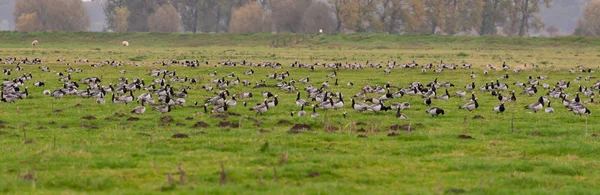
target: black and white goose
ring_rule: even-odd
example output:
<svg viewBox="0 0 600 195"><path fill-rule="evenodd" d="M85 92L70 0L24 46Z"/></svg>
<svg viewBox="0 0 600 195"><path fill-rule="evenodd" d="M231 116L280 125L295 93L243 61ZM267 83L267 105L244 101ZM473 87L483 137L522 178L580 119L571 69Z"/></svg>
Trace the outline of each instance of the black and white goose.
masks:
<svg viewBox="0 0 600 195"><path fill-rule="evenodd" d="M497 113L502 113L506 110L505 109L504 103L500 103L502 104L499 104L494 107L493 106L493 110Z"/></svg>
<svg viewBox="0 0 600 195"><path fill-rule="evenodd" d="M396 117L396 118L403 119L408 119L408 116L405 115L401 113L400 112L401 109L399 108L397 109L395 110L397 110Z"/></svg>
<svg viewBox="0 0 600 195"><path fill-rule="evenodd" d="M551 102L548 102L548 104L546 108L545 107L545 112L548 113L554 113L555 112L554 108L551 107Z"/></svg>
<svg viewBox="0 0 600 195"><path fill-rule="evenodd" d="M308 106L310 105L308 101L305 100L300 98L300 92L297 92L296 103L297 106Z"/></svg>
<svg viewBox="0 0 600 195"><path fill-rule="evenodd" d="M354 99L351 99L351 103L352 103L351 105L353 109L358 111L361 112L366 110L368 106L368 105L365 104L360 102L358 103L356 103Z"/></svg>
<svg viewBox="0 0 600 195"><path fill-rule="evenodd" d="M160 106L154 107L154 109L164 114L170 112L171 110L171 105L162 105L164 106Z"/></svg>
<svg viewBox="0 0 600 195"><path fill-rule="evenodd" d="M304 106L305 105L301 106L301 110L296 114L300 117L302 117L306 116L307 112L304 110Z"/></svg>
<svg viewBox="0 0 600 195"><path fill-rule="evenodd" d="M472 111L478 108L479 106L479 105L476 98L475 99L474 94L472 98L471 97L471 102L469 102L465 104L464 105L459 107L459 109L464 109L470 111Z"/></svg>
<svg viewBox="0 0 600 195"><path fill-rule="evenodd" d="M144 106L144 102L146 101L142 100L141 102L141 106L138 106L134 108L131 112L131 113L140 114L144 114L145 110L146 112L146 107Z"/></svg>
<svg viewBox="0 0 600 195"><path fill-rule="evenodd" d="M446 88L445 93L446 94L441 95L436 97L436 99L443 100L448 100L450 97L448 90Z"/></svg>
<svg viewBox="0 0 600 195"><path fill-rule="evenodd" d="M424 104L428 107L430 107L432 102L431 99L432 98L426 98L428 99L424 100Z"/></svg>
<svg viewBox="0 0 600 195"><path fill-rule="evenodd" d="M228 109L228 105L229 104L225 103L222 105L217 105L213 107L212 112L215 113L215 112L218 113L223 113L227 111Z"/></svg>
<svg viewBox="0 0 600 195"><path fill-rule="evenodd" d="M437 116L441 114L443 116L445 116L445 111L442 109L438 107L433 107L429 109L425 112L428 114L432 116Z"/></svg>
<svg viewBox="0 0 600 195"><path fill-rule="evenodd" d="M535 114L538 111L542 110L543 106L544 107L543 103L544 105L543 97L540 96L540 97L537 102L533 103L529 105L525 106L525 108L530 110L534 112Z"/></svg>
<svg viewBox="0 0 600 195"><path fill-rule="evenodd" d="M225 104L229 107L235 107L237 104L236 96L238 96L234 94L232 97L232 99L226 101Z"/></svg>
<svg viewBox="0 0 600 195"><path fill-rule="evenodd" d="M313 110L311 116L312 118L316 118L320 116L320 114L316 112L316 107L317 106L313 105Z"/></svg>
<svg viewBox="0 0 600 195"><path fill-rule="evenodd" d="M256 112L256 115L261 114L261 115L266 112L268 111L269 107L268 102L267 104L267 100L266 100L262 103L257 105L252 108L250 108L250 111L252 111Z"/></svg>

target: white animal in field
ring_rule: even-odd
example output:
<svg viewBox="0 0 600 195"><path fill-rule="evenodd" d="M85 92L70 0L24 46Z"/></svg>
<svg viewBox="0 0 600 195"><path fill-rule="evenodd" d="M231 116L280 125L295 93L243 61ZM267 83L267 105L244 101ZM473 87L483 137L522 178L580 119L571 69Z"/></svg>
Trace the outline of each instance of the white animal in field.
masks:
<svg viewBox="0 0 600 195"><path fill-rule="evenodd" d="M32 40L32 44L31 42L32 46L36 47L34 46L36 46L40 43L39 42L38 40L34 40L33 42Z"/></svg>
<svg viewBox="0 0 600 195"><path fill-rule="evenodd" d="M124 41L120 44L123 46L127 46L125 47L129 46L129 42L128 41Z"/></svg>

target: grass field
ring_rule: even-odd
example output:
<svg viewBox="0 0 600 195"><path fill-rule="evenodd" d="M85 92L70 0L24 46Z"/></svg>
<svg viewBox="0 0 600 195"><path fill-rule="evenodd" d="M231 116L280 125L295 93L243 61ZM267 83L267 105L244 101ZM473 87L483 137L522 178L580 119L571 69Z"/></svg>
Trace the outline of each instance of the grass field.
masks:
<svg viewBox="0 0 600 195"><path fill-rule="evenodd" d="M63 87L55 73L43 72L35 65L21 65L25 70L0 78L11 79L31 72L34 78L26 83L31 95L26 99L10 103L0 103L0 193L21 194L29 193L52 194L96 193L111 194L188 193L233 194L352 194L357 193L392 194L595 194L600 180L599 161L600 105L589 104L592 115L576 116L561 106L559 99L554 101L555 114L531 113L523 108L548 91L543 89L531 97L521 94L522 89L511 84L518 81L527 82L527 76L550 76L539 82L553 85L559 80L571 80L571 87L565 91L574 95L578 85L590 87L598 80L573 80L578 76L598 76L598 72L569 74L568 69L580 65L599 71L600 50L596 47L600 39L575 37L549 38L465 37L374 35L315 35L293 44L269 47L274 38L288 37L295 40L298 35L282 34L227 35L223 34L190 34L16 33L0 33L0 57L39 58L52 70L63 71L68 67L55 59L65 58L73 68L81 68L83 73L72 73L72 81L94 76L102 77L102 86L117 82L118 77L144 78L148 85L154 78L148 74L155 68L176 71L180 77L204 77L199 85L172 83L175 89L191 85L186 107L178 107L166 115L149 108L143 116L128 113L139 104L112 104L107 96L107 104L97 105L94 100L71 96L57 100L42 94L43 90ZM290 68L289 64L297 60L303 63L328 62L355 63L397 61L401 63L416 61L421 64L443 61L447 63L473 63L474 69L422 73L420 68L410 69L394 68L389 76L382 73L384 69L338 70L339 86L331 86L328 90L345 94L346 109L328 111L318 110L320 118L290 116L289 112L300 110L295 104L295 93L287 93L274 88L229 87L232 94L250 91L256 96L247 100L249 107L264 101L259 92L267 90L280 95L280 105L257 117L240 103L228 112L240 114L221 118L192 106L194 101L201 102L215 95L201 89L214 70L221 77L233 72L241 78L253 81L266 79L269 86L279 82L265 78L267 74L289 71L295 80L310 76L312 86L333 79L326 77L334 71L320 67L315 70ZM429 117L421 96L406 96L389 102L410 102L413 107L402 112L410 119L395 119L395 111L376 113L360 113L350 109L350 99L364 85L383 85L387 82L402 88L415 81L426 84L435 80L452 82L457 86L449 89L451 95L471 82L470 72L478 74L474 80L479 87L503 75L505 71L491 71L489 75L482 75L486 64L501 65L504 60L514 68L526 63L540 65L538 70L528 69L518 74L508 71L510 78L502 81L517 93L517 102L506 103L507 111L498 115L491 109L499 102L487 92L476 92L480 107L472 112L457 109L468 101L453 97L449 101L433 100L433 105L446 109L446 117ZM213 65L223 60L260 62L275 61L284 64L282 69L254 67L255 75L243 75L250 67L203 66L192 68L175 65L168 67L152 64L168 59L210 61ZM88 65L105 60L131 62L140 66L102 67L96 68ZM288 133L293 124L308 124L313 130L297 133ZM390 130L390 126L410 124L414 131ZM222 121L238 123L240 127L218 127ZM33 87L33 81L47 81L44 87ZM162 122L161 116L173 116L174 122ZM122 48L119 43L127 39L132 46ZM189 138L175 139L173 134L186 134ZM331 131L324 131L325 124L339 128ZM0 64L1 69L13 69L15 65ZM91 63L73 63L82 58L90 59ZM34 49L30 44L35 38L41 41ZM193 127L198 122L205 122L209 127ZM465 132L474 139L458 139ZM222 164L227 177L222 185ZM301 90L309 84L297 83ZM129 121L129 117L138 117L140 121ZM361 122L354 130L350 124ZM485 119L472 119L478 114ZM354 81L355 87L345 86ZM368 94L375 98L381 94Z"/></svg>

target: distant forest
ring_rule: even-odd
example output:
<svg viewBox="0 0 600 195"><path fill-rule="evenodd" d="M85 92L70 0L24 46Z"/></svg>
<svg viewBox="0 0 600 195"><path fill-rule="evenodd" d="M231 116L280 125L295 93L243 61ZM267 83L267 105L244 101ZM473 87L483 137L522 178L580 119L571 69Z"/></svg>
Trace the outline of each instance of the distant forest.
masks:
<svg viewBox="0 0 600 195"><path fill-rule="evenodd" d="M83 24L76 27L61 29L52 24L52 16L41 16L36 12L43 12L32 8L26 8L27 4L35 7L39 0L1 0L0 5L0 30L36 31L45 30L57 31L62 30L75 30L137 32L226 32L239 33L262 32L285 32L300 33L307 32L344 33L434 34L455 35L459 34L476 35L539 36L569 35L575 33L581 22L585 7L591 0L95 0L80 2L82 0L56 0L65 2L64 7L72 6L70 12L79 7L85 11L89 21L77 20ZM65 19L56 18L56 21L73 21L84 13ZM20 4L22 9L16 11L15 3Z"/></svg>

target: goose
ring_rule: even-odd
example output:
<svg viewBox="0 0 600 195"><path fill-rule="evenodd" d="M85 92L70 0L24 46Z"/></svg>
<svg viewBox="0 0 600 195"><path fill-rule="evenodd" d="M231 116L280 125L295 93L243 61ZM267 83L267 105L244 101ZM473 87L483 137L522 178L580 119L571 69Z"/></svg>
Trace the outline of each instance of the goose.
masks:
<svg viewBox="0 0 600 195"><path fill-rule="evenodd" d="M249 76L253 74L254 74L254 70L253 69L249 69L251 70L245 72L244 74Z"/></svg>
<svg viewBox="0 0 600 195"><path fill-rule="evenodd" d="M476 86L474 82L472 82L472 83L465 86L465 88L468 90L466 91L470 91L474 89L475 89Z"/></svg>
<svg viewBox="0 0 600 195"><path fill-rule="evenodd" d="M396 118L403 119L407 119L409 118L405 115L400 113L401 108L400 110L400 108L397 109Z"/></svg>
<svg viewBox="0 0 600 195"><path fill-rule="evenodd" d="M448 91L446 88L445 93L446 94L441 95L436 97L436 99L444 100L448 100L450 96Z"/></svg>
<svg viewBox="0 0 600 195"><path fill-rule="evenodd" d="M160 106L154 107L154 109L162 113L163 114L167 113L171 111L171 105L162 105L164 106Z"/></svg>
<svg viewBox="0 0 600 195"><path fill-rule="evenodd" d="M382 111L387 111L387 107L384 106L383 103L377 103L379 104L374 104L367 107L367 110L370 111L377 113L378 112L384 110Z"/></svg>
<svg viewBox="0 0 600 195"><path fill-rule="evenodd" d="M41 81L36 81L34 84L35 87L40 87L45 86L45 83Z"/></svg>
<svg viewBox="0 0 600 195"><path fill-rule="evenodd" d="M304 117L307 113L308 112L304 111L304 105L302 105L301 108L301 110L296 114L300 117Z"/></svg>
<svg viewBox="0 0 600 195"><path fill-rule="evenodd" d="M540 96L540 97L537 102L531 104L527 106L525 106L525 108L531 110L535 113L543 108L543 102L544 104L543 97Z"/></svg>
<svg viewBox="0 0 600 195"><path fill-rule="evenodd" d="M243 92L241 96L242 99L252 98L253 96L252 92Z"/></svg>
<svg viewBox="0 0 600 195"><path fill-rule="evenodd" d="M61 89L57 89L59 90L55 90L52 94L51 96L57 99L58 99L62 98L65 94L65 92Z"/></svg>
<svg viewBox="0 0 600 195"><path fill-rule="evenodd" d="M500 93L498 93L497 96L498 101L503 102L507 101L510 99L508 97L504 96Z"/></svg>
<svg viewBox="0 0 600 195"><path fill-rule="evenodd" d="M306 83L310 82L310 77L305 77L307 78L302 78L299 80L297 81L301 83Z"/></svg>
<svg viewBox="0 0 600 195"><path fill-rule="evenodd" d="M268 100L267 102L269 105L269 107L273 107L277 106L279 102L278 99L278 95L275 95L273 100Z"/></svg>
<svg viewBox="0 0 600 195"><path fill-rule="evenodd" d="M266 112L268 111L269 107L268 102L267 104L267 100L266 99L263 103L259 104L252 108L250 108L250 111L252 111L256 112L256 115L261 114L261 115Z"/></svg>
<svg viewBox="0 0 600 195"><path fill-rule="evenodd" d="M142 114L146 111L146 107L144 105L144 100L141 101L141 106L138 106L134 108L131 112L132 113L138 114Z"/></svg>
<svg viewBox="0 0 600 195"><path fill-rule="evenodd" d="M432 116L437 116L441 114L443 116L445 116L445 111L442 109L438 107L433 107L429 109L425 112Z"/></svg>
<svg viewBox="0 0 600 195"><path fill-rule="evenodd" d="M226 101L225 104L229 107L235 107L237 104L236 97L235 93L232 97L232 99Z"/></svg>
<svg viewBox="0 0 600 195"><path fill-rule="evenodd" d="M106 96L102 93L101 92L100 97L97 98L96 101L97 104L105 104L105 101L104 96Z"/></svg>
<svg viewBox="0 0 600 195"><path fill-rule="evenodd" d="M474 95L471 99L472 101L467 103L462 106L459 106L459 109L466 109L464 110L472 111L478 108L479 106L479 105L476 98L474 98Z"/></svg>
<svg viewBox="0 0 600 195"><path fill-rule="evenodd" d="M268 91L263 92L260 94L262 94L264 98L270 98L274 96L274 94Z"/></svg>
<svg viewBox="0 0 600 195"><path fill-rule="evenodd" d="M505 109L504 103L502 103L497 105L492 109L497 113L502 113L506 110Z"/></svg>
<svg viewBox="0 0 600 195"><path fill-rule="evenodd" d="M368 106L369 105L367 105L363 103L356 103L354 99L351 99L351 103L352 103L351 105L353 109L358 111L361 112L366 110Z"/></svg>
<svg viewBox="0 0 600 195"><path fill-rule="evenodd" d="M297 92L296 103L297 106L309 106L309 102L303 99L300 99L300 92Z"/></svg>
<svg viewBox="0 0 600 195"><path fill-rule="evenodd" d="M316 112L316 107L317 106L313 105L313 111L311 115L312 118L316 118L320 116L321 115Z"/></svg>
<svg viewBox="0 0 600 195"><path fill-rule="evenodd" d="M132 91L128 91L131 93L128 95L119 97L119 101L126 104L131 103L134 99L133 93Z"/></svg>
<svg viewBox="0 0 600 195"><path fill-rule="evenodd" d="M545 112L548 113L554 113L555 112L554 108L551 107L551 102L548 102L548 106L545 108Z"/></svg>
<svg viewBox="0 0 600 195"><path fill-rule="evenodd" d="M468 93L465 91L458 91L454 93L456 94L455 95L458 97L463 97Z"/></svg>
<svg viewBox="0 0 600 195"><path fill-rule="evenodd" d="M219 113L223 113L227 111L228 109L228 105L229 104L225 103L222 105L218 105L213 107L212 112L215 113L213 112Z"/></svg>
<svg viewBox="0 0 600 195"><path fill-rule="evenodd" d="M17 99L21 99L21 97L19 96L10 95L10 94L5 95L3 90L1 93L0 91L0 95L1 99L0 101L10 103L16 101Z"/></svg>
<svg viewBox="0 0 600 195"><path fill-rule="evenodd" d="M213 86L209 84L207 84L202 87L202 88L207 91L212 91L213 90Z"/></svg>
<svg viewBox="0 0 600 195"><path fill-rule="evenodd" d="M576 116L577 114L581 116L581 115L586 114L587 114L591 115L591 111L587 108L582 106L578 106L574 108L573 107L572 111Z"/></svg>
<svg viewBox="0 0 600 195"><path fill-rule="evenodd" d="M343 98L341 93L340 92L338 96L339 100L338 101L334 101L333 106L334 109L339 109L344 107L344 103Z"/></svg>
<svg viewBox="0 0 600 195"><path fill-rule="evenodd" d="M430 98L427 98L424 102L424 104L428 107L430 107L432 102Z"/></svg>
<svg viewBox="0 0 600 195"><path fill-rule="evenodd" d="M330 98L326 101L324 101L319 104L318 103L318 107L323 109L326 110L333 108L334 108L334 102L332 98Z"/></svg>
<svg viewBox="0 0 600 195"><path fill-rule="evenodd" d="M336 78L337 76L337 71L335 71L327 76L330 78Z"/></svg>

